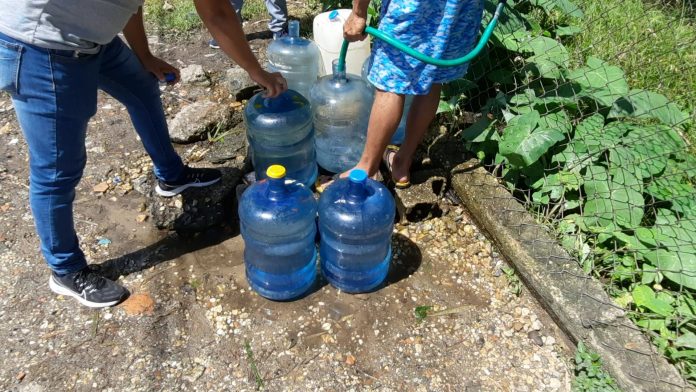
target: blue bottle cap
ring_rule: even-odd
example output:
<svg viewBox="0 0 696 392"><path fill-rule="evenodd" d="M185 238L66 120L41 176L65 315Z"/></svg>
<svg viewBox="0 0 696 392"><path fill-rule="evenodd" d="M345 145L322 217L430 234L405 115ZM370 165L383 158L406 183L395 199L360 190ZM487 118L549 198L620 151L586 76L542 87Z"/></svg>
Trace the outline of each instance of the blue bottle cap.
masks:
<svg viewBox="0 0 696 392"><path fill-rule="evenodd" d="M176 75L173 73L166 73L164 74L165 78L165 81L168 83L172 82L176 79Z"/></svg>
<svg viewBox="0 0 696 392"><path fill-rule="evenodd" d="M328 16L330 20L334 20L338 15L339 14L337 10L333 10L329 15L330 16Z"/></svg>
<svg viewBox="0 0 696 392"><path fill-rule="evenodd" d="M365 170L359 169L355 169L350 172L349 177L350 181L356 183L365 183L368 177L367 173Z"/></svg>

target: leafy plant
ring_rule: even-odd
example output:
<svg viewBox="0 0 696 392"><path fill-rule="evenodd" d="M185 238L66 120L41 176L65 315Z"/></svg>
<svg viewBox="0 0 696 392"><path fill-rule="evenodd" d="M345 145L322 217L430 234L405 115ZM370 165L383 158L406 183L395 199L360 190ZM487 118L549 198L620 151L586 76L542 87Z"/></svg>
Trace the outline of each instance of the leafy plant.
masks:
<svg viewBox="0 0 696 392"><path fill-rule="evenodd" d="M692 296L696 284L696 162L681 134L693 127L691 117L665 95L643 88L631 88L625 72L620 67L591 55L576 65L565 45L575 35L584 13L570 0L521 0L510 3L484 54L471 64L467 78L456 82L467 89L450 95L444 91L439 111L456 115L462 106L480 112L478 119L460 132L465 144L483 160L508 188L545 222L553 225L564 248L577 257L582 269L607 283L608 290L641 328L649 333L661 353L675 362L688 379L696 380L696 344L696 328ZM485 21L491 18L496 3L488 0L485 7Z"/></svg>
<svg viewBox="0 0 696 392"><path fill-rule="evenodd" d="M503 267L502 270L508 282L508 286L513 294L518 297L521 293L522 288L522 284L519 278L516 274L514 269L509 267Z"/></svg>
<svg viewBox="0 0 696 392"><path fill-rule="evenodd" d="M575 355L575 378L572 384L572 390L576 392L595 392L604 391L609 392L620 391L614 379L603 370L601 359L599 355L587 349L583 342L579 342L577 348Z"/></svg>
<svg viewBox="0 0 696 392"><path fill-rule="evenodd" d="M423 305L422 306L418 306L414 309L414 313L417 320L419 321L423 321L429 314L429 312L431 312L433 308L433 306L429 306Z"/></svg>

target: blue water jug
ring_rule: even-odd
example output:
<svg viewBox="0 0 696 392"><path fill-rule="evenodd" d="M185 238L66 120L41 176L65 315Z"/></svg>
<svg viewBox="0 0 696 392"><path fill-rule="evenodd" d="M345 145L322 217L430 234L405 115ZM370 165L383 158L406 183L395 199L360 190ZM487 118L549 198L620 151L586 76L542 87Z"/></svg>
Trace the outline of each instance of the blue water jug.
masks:
<svg viewBox="0 0 696 392"><path fill-rule="evenodd" d="M322 77L314 85L310 93L315 131L315 141L317 156L317 163L326 170L335 173L341 173L354 167L360 159L365 143L367 129L373 98L373 93L367 85L359 76L348 74L338 70L337 60L333 62L333 74Z"/></svg>
<svg viewBox="0 0 696 392"><path fill-rule="evenodd" d="M413 95L406 95L405 100L403 112L401 119L396 131L392 137L390 144L401 145L405 139L406 125L408 116L414 97ZM368 77L369 72L371 65L372 55L364 61L362 68L362 78L369 87L374 91L375 87L369 82Z"/></svg>
<svg viewBox="0 0 696 392"><path fill-rule="evenodd" d="M267 169L267 179L253 184L242 195L238 209L242 236L245 244L244 257L247 279L251 287L262 296L274 300L288 300L296 298L307 292L315 282L317 253L315 245L317 204L311 191L301 184L286 178L285 168L279 165L273 165Z"/></svg>
<svg viewBox="0 0 696 392"><path fill-rule="evenodd" d="M383 282L387 275L391 258L391 239L395 214L395 202L389 191L380 183L369 178L364 170L356 169L351 171L348 178L337 180L322 193L319 204L320 257L322 272L331 285L350 293L368 292L376 288Z"/></svg>
<svg viewBox="0 0 696 392"><path fill-rule="evenodd" d="M301 38L299 35L300 25L298 20L289 21L288 28L288 35L282 37L271 42L267 49L268 67L271 72L279 72L284 76L287 81L289 88L297 91L306 97L309 97L309 93L313 84L318 78L321 61L318 47L315 43L307 39Z"/></svg>
<svg viewBox="0 0 696 392"><path fill-rule="evenodd" d="M292 90L288 90L275 98L266 98L260 93L253 96L248 102L244 112L244 117L247 128L247 135L251 149L251 156L257 179L265 179L267 168L274 164L279 164L285 167L289 177L309 187L315 182L318 173L315 150L311 108L307 99L297 92Z"/></svg>

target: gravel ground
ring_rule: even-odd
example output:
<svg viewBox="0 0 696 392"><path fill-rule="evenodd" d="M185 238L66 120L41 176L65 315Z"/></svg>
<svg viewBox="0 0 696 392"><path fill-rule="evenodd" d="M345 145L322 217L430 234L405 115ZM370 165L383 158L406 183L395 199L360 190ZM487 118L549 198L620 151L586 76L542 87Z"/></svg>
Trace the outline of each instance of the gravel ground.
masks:
<svg viewBox="0 0 696 392"><path fill-rule="evenodd" d="M387 286L371 294L345 295L324 283L303 299L288 303L269 302L249 290L242 265L243 243L232 227L219 228L190 238L153 229L145 212L149 200L137 192L137 179L150 168L121 105L100 95L100 110L91 125L87 142L90 160L75 203L76 222L81 242L91 262L109 265L145 265L120 279L133 293L127 302L112 309L92 310L79 307L74 300L53 295L47 288L48 271L39 253L27 202L27 152L7 96L0 96L0 230L0 390L21 391L81 390L146 391L156 390L267 391L511 391L570 390L571 374L567 368L571 354L556 326L524 289L518 297L502 269L505 265L462 208L443 203L444 216L395 229L394 242L395 256ZM175 58L202 62L206 70L223 70L227 63L217 55L205 56L204 34L162 51L177 54ZM421 321L416 316L416 307L430 307ZM179 106L165 102L174 114Z"/></svg>

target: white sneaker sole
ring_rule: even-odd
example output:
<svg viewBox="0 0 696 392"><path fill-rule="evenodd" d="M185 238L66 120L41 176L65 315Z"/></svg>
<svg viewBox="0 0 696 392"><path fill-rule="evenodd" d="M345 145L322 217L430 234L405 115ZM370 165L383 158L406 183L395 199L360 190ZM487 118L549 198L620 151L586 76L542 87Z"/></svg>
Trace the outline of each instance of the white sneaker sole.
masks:
<svg viewBox="0 0 696 392"><path fill-rule="evenodd" d="M183 185L172 190L164 190L160 188L159 183L156 187L155 190L158 195L164 197L172 197L177 195L182 192L186 189L193 187L205 187L219 182L222 178L218 178L211 181L205 182L191 183Z"/></svg>
<svg viewBox="0 0 696 392"><path fill-rule="evenodd" d="M120 300L102 303L98 303L89 301L84 298L78 294L64 287L57 283L52 275L49 279L49 288L55 293L60 295L69 296L74 298L83 305L92 308L97 308L110 307L117 304L122 301Z"/></svg>

